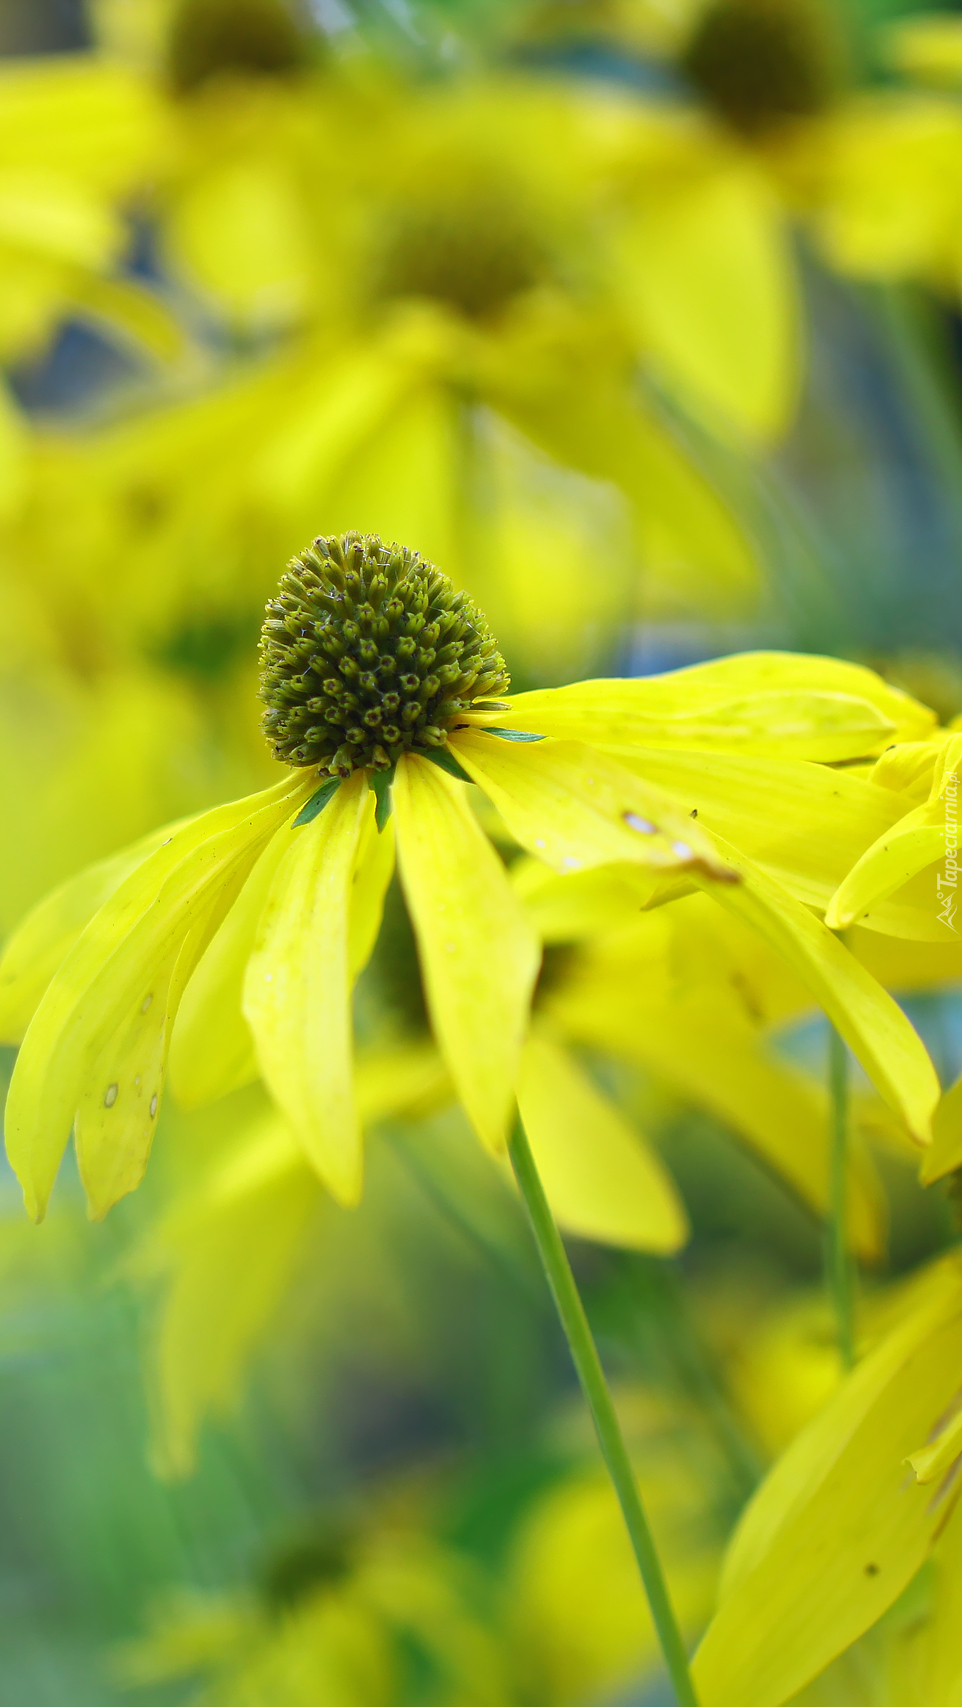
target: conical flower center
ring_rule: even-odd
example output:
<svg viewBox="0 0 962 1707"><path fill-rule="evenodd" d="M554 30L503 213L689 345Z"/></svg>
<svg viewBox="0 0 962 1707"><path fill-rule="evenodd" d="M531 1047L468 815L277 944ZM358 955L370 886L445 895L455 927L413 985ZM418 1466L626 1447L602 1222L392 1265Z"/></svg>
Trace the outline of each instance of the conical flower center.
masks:
<svg viewBox="0 0 962 1707"><path fill-rule="evenodd" d="M841 84L844 52L838 29L822 0L716 0L704 13L683 56L683 68L692 84L733 128L748 136L757 135L792 120L814 116L828 107Z"/></svg>
<svg viewBox="0 0 962 1707"><path fill-rule="evenodd" d="M466 594L456 591L449 579L414 551L354 533L317 540L290 564L268 609L261 640L261 696L265 703L264 729L276 757L293 766L315 766L322 775L345 778L360 768L389 769L404 751L437 749L446 745L448 728L476 698L504 692L510 684L505 665L485 621Z"/></svg>
<svg viewBox="0 0 962 1707"><path fill-rule="evenodd" d="M439 182L386 215L375 267L375 293L379 298L418 297L441 301L470 319L481 319L498 314L517 295L536 286L548 273L549 255L521 195L511 186L485 174L468 173Z"/></svg>
<svg viewBox="0 0 962 1707"><path fill-rule="evenodd" d="M168 76L177 93L189 93L217 75L231 73L250 76L281 76L305 68L309 55L307 28L286 0L181 0L171 22L167 51Z"/></svg>

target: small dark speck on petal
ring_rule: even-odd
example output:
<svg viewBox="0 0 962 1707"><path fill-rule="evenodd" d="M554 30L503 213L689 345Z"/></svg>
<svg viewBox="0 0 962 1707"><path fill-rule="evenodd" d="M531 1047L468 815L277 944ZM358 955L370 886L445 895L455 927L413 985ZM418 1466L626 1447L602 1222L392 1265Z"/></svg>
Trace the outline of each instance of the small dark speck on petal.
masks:
<svg viewBox="0 0 962 1707"><path fill-rule="evenodd" d="M864 1567L865 1575L871 1577L877 1576L880 1572L880 1567L877 1563L871 1562Z"/></svg>
<svg viewBox="0 0 962 1707"><path fill-rule="evenodd" d="M698 808L693 808L690 813L689 816L694 819L698 817Z"/></svg>

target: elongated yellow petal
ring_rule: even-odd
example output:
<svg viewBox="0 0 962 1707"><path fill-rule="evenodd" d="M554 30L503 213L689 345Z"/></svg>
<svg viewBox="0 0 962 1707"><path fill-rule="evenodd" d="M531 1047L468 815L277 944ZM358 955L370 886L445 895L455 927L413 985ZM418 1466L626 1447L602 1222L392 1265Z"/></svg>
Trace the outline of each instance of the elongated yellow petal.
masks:
<svg viewBox="0 0 962 1707"><path fill-rule="evenodd" d="M933 1144L921 1160L920 1175L923 1184L930 1184L962 1166L962 1077L946 1091L936 1111L933 1123Z"/></svg>
<svg viewBox="0 0 962 1707"><path fill-rule="evenodd" d="M179 830L133 872L93 918L53 978L29 1026L11 1081L6 1117L7 1152L23 1186L29 1213L42 1216L74 1115L78 1157L93 1213L100 1214L139 1181L146 1163L161 1093L170 1029L186 980L270 837L294 811L305 787L302 779L287 778L275 788L204 814Z"/></svg>
<svg viewBox="0 0 962 1707"><path fill-rule="evenodd" d="M132 871L168 839L177 824L158 829L129 848L89 867L48 894L28 914L10 938L0 959L0 1035L5 1043L19 1044L50 980L90 920Z"/></svg>
<svg viewBox="0 0 962 1707"><path fill-rule="evenodd" d="M698 990L680 998L656 965L640 958L626 976L614 978L605 968L574 970L548 995L547 1006L551 1019L573 1039L640 1064L687 1103L706 1110L734 1133L817 1214L824 1217L829 1206L828 1107L823 1088L767 1052L764 1039L733 1002L731 990ZM849 1237L854 1248L871 1261L885 1248L880 1189L865 1155L853 1145L849 1160Z"/></svg>
<svg viewBox="0 0 962 1707"><path fill-rule="evenodd" d="M516 860L511 869L511 880L543 942L573 941L615 928L634 918L640 909L648 905L665 879L657 870L636 865L616 864L592 867L582 872L561 876L533 857Z"/></svg>
<svg viewBox="0 0 962 1707"><path fill-rule="evenodd" d="M720 841L720 851L740 873L740 884L711 886L712 896L759 932L776 950L810 990L862 1064L883 1097L904 1120L913 1138L922 1145L931 1141L931 1119L941 1093L934 1067L917 1033L895 1002L824 924L776 882Z"/></svg>
<svg viewBox="0 0 962 1707"><path fill-rule="evenodd" d="M904 1458L928 1433L957 1392L962 1343L962 1278L953 1262L947 1266L918 1310L866 1358L829 1404L795 1440L748 1507L736 1534L723 1579L720 1605L695 1660L694 1671L701 1707L780 1707L881 1615L915 1573L952 1510L952 1474L935 1488L917 1483L906 1469Z"/></svg>
<svg viewBox="0 0 962 1707"><path fill-rule="evenodd" d="M279 862L290 844L279 836L268 846L226 919L203 956L184 993L172 1038L168 1071L171 1090L183 1107L198 1107L256 1079L259 1070L253 1036L243 1010L243 991L248 961L253 952L263 909ZM350 899L350 972L353 979L369 958L380 924L384 893L394 864L393 828L390 824L379 838L372 817L366 821Z"/></svg>
<svg viewBox="0 0 962 1707"><path fill-rule="evenodd" d="M540 958L539 947L499 859L467 805L462 787L429 761L407 754L398 765L394 794L401 879L414 924L434 1032L463 1105L480 1138L495 1152L504 1148L512 1112L530 1000Z"/></svg>
<svg viewBox="0 0 962 1707"><path fill-rule="evenodd" d="M871 908L886 899L918 873L945 855L945 827L925 820L931 815L926 806L906 815L896 827L874 843L858 861L834 895L826 912L825 922L832 929L845 929L860 917L867 917Z"/></svg>
<svg viewBox="0 0 962 1707"><path fill-rule="evenodd" d="M202 1106L252 1081L259 1075L252 1033L241 1008L246 967L254 948L259 924L278 865L291 843L286 834L275 836L260 857L239 896L199 962L185 990L173 1029L168 1066L169 1087L180 1105L189 1108Z"/></svg>
<svg viewBox="0 0 962 1707"><path fill-rule="evenodd" d="M685 1243L688 1233L687 1217L674 1183L655 1151L596 1088L565 1051L543 1035L534 1034L525 1045L518 1096L520 1110L544 1188L557 1220L567 1231L608 1244L663 1254L674 1252Z"/></svg>
<svg viewBox="0 0 962 1707"><path fill-rule="evenodd" d="M504 712L484 713L485 724L538 732L562 739L584 739L610 748L684 746L829 762L878 752L893 740L925 737L935 724L935 714L864 667L834 659L784 653L744 653L652 677L596 680L506 698Z"/></svg>
<svg viewBox="0 0 962 1707"><path fill-rule="evenodd" d="M253 1032L262 1075L323 1181L342 1203L357 1203L363 1184L363 1149L354 1088L349 951L349 905L358 849L367 817L374 813L374 800L363 772L357 772L341 787L316 819L292 832L292 844L278 866L261 920L257 944L248 964L242 1007Z"/></svg>
<svg viewBox="0 0 962 1707"><path fill-rule="evenodd" d="M618 243L618 273L626 308L638 330L642 346L651 352L667 379L693 405L753 436L768 437L784 429L794 400L799 364L796 294L785 216L765 175L746 159L728 159L719 148L710 169L688 175L670 174L640 198L637 215Z"/></svg>
<svg viewBox="0 0 962 1707"><path fill-rule="evenodd" d="M559 871L568 872L611 862L628 862L669 871L701 870L722 881L731 875L698 825L683 815L671 799L635 776L617 762L579 742L513 743L490 734L462 731L450 743L463 767L490 797L518 842Z"/></svg>
<svg viewBox="0 0 962 1707"><path fill-rule="evenodd" d="M681 811L697 813L697 822L712 835L725 838L787 886L800 899L824 909L841 880L870 842L897 823L905 808L897 796L862 779L809 762L696 751L644 749L619 755L619 763L670 794Z"/></svg>
<svg viewBox="0 0 962 1707"><path fill-rule="evenodd" d="M939 1429L931 1443L921 1448L909 1456L908 1461L920 1483L930 1484L950 1473L962 1455L962 1410L956 1409L944 1423Z"/></svg>
<svg viewBox="0 0 962 1707"><path fill-rule="evenodd" d="M205 1413L226 1410L235 1400L245 1369L288 1285L307 1229L321 1199L321 1184L287 1126L275 1114L258 1121L225 1168L185 1204L177 1204L150 1235L137 1260L139 1267L168 1273L170 1278L157 1333L149 1347L149 1369L156 1397L152 1458L161 1474L171 1477L187 1476L194 1466L198 1433Z"/></svg>
<svg viewBox="0 0 962 1707"><path fill-rule="evenodd" d="M352 979L358 975L367 963L373 950L380 928L386 891L392 876L395 860L395 837L393 819L379 833L372 813L366 818L361 844L359 848L350 900L349 937L349 962Z"/></svg>

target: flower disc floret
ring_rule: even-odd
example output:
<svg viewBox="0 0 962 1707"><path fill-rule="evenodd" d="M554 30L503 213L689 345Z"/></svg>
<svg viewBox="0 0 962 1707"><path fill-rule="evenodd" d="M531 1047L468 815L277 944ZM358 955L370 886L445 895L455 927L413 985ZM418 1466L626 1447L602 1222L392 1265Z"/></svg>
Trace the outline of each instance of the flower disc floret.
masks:
<svg viewBox="0 0 962 1707"><path fill-rule="evenodd" d="M683 69L693 85L735 130L751 138L791 121L816 116L829 106L842 80L844 51L832 15L822 0L717 0L702 13L683 58Z"/></svg>
<svg viewBox="0 0 962 1707"><path fill-rule="evenodd" d="M262 725L276 757L295 767L316 767L323 776L345 778L361 768L390 770L404 751L435 750L446 746L450 727L475 699L506 691L510 681L494 638L472 600L418 553L369 535L351 534L318 539L290 563L268 608L261 639L261 697L267 706Z"/></svg>

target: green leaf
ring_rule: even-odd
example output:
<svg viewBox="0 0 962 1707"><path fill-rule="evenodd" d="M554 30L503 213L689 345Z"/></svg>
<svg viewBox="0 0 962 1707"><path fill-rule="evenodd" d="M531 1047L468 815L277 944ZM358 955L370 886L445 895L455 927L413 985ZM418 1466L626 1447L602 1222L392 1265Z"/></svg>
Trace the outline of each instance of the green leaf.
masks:
<svg viewBox="0 0 962 1707"><path fill-rule="evenodd" d="M312 796L293 822L292 828L300 827L313 821L330 802L340 785L341 778L327 778Z"/></svg>
<svg viewBox="0 0 962 1707"><path fill-rule="evenodd" d="M429 759L445 772L459 780L469 783L473 780L462 767L452 752L446 748L436 748L434 749L418 749L419 756Z"/></svg>
<svg viewBox="0 0 962 1707"><path fill-rule="evenodd" d="M391 789L396 774L396 765L392 765L389 769L379 769L374 771L371 777L370 786L376 797L375 822L379 834L383 831L390 818L393 808Z"/></svg>
<svg viewBox="0 0 962 1707"><path fill-rule="evenodd" d="M483 730L483 733L491 734L505 740L524 743L544 740L544 735L534 732L513 730L497 728L488 728Z"/></svg>

